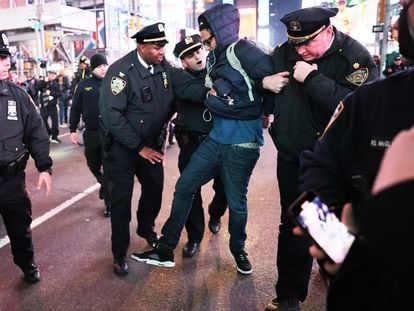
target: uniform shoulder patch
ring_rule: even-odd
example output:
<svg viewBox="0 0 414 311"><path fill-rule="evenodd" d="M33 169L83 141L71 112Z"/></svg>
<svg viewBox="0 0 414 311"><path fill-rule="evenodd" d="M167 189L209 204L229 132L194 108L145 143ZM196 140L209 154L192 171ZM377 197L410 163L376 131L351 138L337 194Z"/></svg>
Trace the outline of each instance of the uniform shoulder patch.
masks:
<svg viewBox="0 0 414 311"><path fill-rule="evenodd" d="M118 77L112 77L111 82L111 90L114 95L117 95L122 92L122 91L125 87L127 83L126 81Z"/></svg>
<svg viewBox="0 0 414 311"><path fill-rule="evenodd" d="M358 86L362 85L367 79L369 75L369 69L367 68L362 68L355 70L355 71L346 77L346 80L355 85Z"/></svg>

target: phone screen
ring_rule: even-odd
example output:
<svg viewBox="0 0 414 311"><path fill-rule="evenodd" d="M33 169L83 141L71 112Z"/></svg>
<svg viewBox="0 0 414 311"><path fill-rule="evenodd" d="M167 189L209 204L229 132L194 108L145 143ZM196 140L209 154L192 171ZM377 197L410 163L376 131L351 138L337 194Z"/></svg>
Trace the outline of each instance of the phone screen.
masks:
<svg viewBox="0 0 414 311"><path fill-rule="evenodd" d="M355 238L355 236L350 233L347 228L326 205L317 196L308 194L300 197L291 207L290 212L295 218L296 222L306 230L310 236L325 252L333 262L342 264Z"/></svg>

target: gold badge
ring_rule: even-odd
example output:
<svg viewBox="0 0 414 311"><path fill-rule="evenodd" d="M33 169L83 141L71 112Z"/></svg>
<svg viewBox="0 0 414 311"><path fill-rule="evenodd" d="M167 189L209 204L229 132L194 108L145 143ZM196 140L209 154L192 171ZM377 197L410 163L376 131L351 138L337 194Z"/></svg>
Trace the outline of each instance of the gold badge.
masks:
<svg viewBox="0 0 414 311"><path fill-rule="evenodd" d="M302 29L301 25L299 21L290 21L290 30L293 31L301 31Z"/></svg>
<svg viewBox="0 0 414 311"><path fill-rule="evenodd" d="M369 75L369 71L368 68L361 68L351 73L348 77L347 75L346 80L355 85L359 86L363 84L367 79Z"/></svg>
<svg viewBox="0 0 414 311"><path fill-rule="evenodd" d="M89 91L93 89L93 87L85 87L84 89L85 91Z"/></svg>
<svg viewBox="0 0 414 311"><path fill-rule="evenodd" d="M164 89L168 89L168 83L167 74L166 72L162 72L163 84Z"/></svg>
<svg viewBox="0 0 414 311"><path fill-rule="evenodd" d="M339 116L342 112L344 109L344 105L342 101L341 101L336 108L328 123L328 124L325 129L321 137L324 137L325 134L331 126Z"/></svg>
<svg viewBox="0 0 414 311"><path fill-rule="evenodd" d="M359 69L360 65L360 64L356 62L357 63L355 63L352 65L354 69Z"/></svg>
<svg viewBox="0 0 414 311"><path fill-rule="evenodd" d="M122 78L116 77L112 77L111 82L111 90L114 95L117 95L122 92L122 91L125 87L127 83L125 82L127 81L120 79Z"/></svg>
<svg viewBox="0 0 414 311"><path fill-rule="evenodd" d="M184 40L185 40L185 44L188 45L194 42L193 41L193 40L191 36L186 36Z"/></svg>

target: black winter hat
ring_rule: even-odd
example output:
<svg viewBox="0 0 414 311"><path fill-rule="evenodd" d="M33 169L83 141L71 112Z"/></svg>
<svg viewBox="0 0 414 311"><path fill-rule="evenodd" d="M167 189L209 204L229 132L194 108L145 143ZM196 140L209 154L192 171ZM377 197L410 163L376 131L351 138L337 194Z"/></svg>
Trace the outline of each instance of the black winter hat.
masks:
<svg viewBox="0 0 414 311"><path fill-rule="evenodd" d="M96 67L97 67L103 64L107 65L108 64L107 60L105 56L101 54L95 54L91 57L90 62L92 72Z"/></svg>

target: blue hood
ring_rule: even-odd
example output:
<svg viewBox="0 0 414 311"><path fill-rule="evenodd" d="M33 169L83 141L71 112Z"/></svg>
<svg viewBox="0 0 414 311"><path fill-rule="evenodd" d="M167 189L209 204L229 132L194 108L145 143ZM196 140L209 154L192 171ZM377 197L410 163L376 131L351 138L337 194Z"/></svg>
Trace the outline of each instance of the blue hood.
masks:
<svg viewBox="0 0 414 311"><path fill-rule="evenodd" d="M229 45L239 39L240 15L238 9L234 6L230 4L220 4L222 5L217 5L207 10L199 16L204 17L208 23L212 32L212 34L215 38L217 43L216 49L221 50L225 49Z"/></svg>

